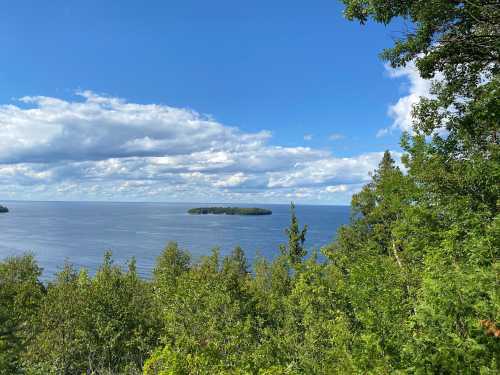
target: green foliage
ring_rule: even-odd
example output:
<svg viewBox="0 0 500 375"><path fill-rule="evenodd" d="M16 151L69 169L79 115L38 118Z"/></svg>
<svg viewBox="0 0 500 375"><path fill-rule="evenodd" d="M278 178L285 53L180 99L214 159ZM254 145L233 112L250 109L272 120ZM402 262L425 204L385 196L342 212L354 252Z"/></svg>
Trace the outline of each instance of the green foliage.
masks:
<svg viewBox="0 0 500 375"><path fill-rule="evenodd" d="M173 242L170 242L159 257L158 257L155 269L153 270L153 274L155 293L156 298L160 300L163 303L169 299L175 292L177 284L177 278L190 269L190 255L186 252L179 249L177 243Z"/></svg>
<svg viewBox="0 0 500 375"><path fill-rule="evenodd" d="M70 265L66 265L54 282L49 283L46 296L40 309L36 328L37 334L28 346L25 363L29 373L40 374L114 373L138 373L146 359L157 344L157 332L159 325L155 311L151 286L137 276L134 260L129 265L129 270L125 273L118 267L112 264L111 253L106 253L103 264L92 279L83 269L79 274Z"/></svg>
<svg viewBox="0 0 500 375"><path fill-rule="evenodd" d="M296 265L300 263L307 253L304 247L305 238L307 231L307 225L304 226L302 230L300 230L297 218L295 212L295 206L293 202L291 204L291 222L289 227L285 231L288 238L288 242L287 246L282 246L281 250L283 254L288 258L292 265Z"/></svg>
<svg viewBox="0 0 500 375"><path fill-rule="evenodd" d="M37 265L32 255L24 255L24 256L8 258L0 264L0 374L16 374L22 372L21 359L23 353L34 332L32 322L36 315L44 296L45 289L38 279L41 273L41 269Z"/></svg>
<svg viewBox="0 0 500 375"><path fill-rule="evenodd" d="M401 38L396 41L393 47L384 51L382 57L390 62L393 67L401 67L414 60L422 78L440 77L440 83L435 86L436 98L423 101L419 112L421 121L416 123L417 128L428 132L445 126L449 129L459 129L464 125L444 120L460 117L466 106L467 98L474 98L481 89L479 83L485 80L490 80L499 73L500 45L499 39L500 9L498 1L484 0L470 0L460 1L438 0L342 0L345 5L345 16L351 20L359 20L363 25L370 19L387 25L395 19L403 19L409 23ZM495 129L495 123L490 123L491 129Z"/></svg>
<svg viewBox="0 0 500 375"><path fill-rule="evenodd" d="M237 247L231 255L220 262L218 250L214 250L212 255L204 258L198 263L183 269L181 273L172 273L169 268L157 269L155 276L155 290L161 300L162 314L165 323L162 338L166 348L156 354L154 358L147 363L150 368L160 368L167 373L186 374L194 372L203 373L218 373L232 368L234 363L242 363L252 344L252 322L249 315L252 303L245 287L249 277L245 258L241 249ZM166 285L159 282L165 278L164 273L173 278L173 282ZM174 245L170 245L165 252L167 253ZM162 298L167 293L168 299ZM164 259L165 253L159 258Z"/></svg>
<svg viewBox="0 0 500 375"><path fill-rule="evenodd" d="M377 232L378 248L385 248L393 242L395 257L400 269L402 284L407 291L396 305L408 307L405 314L403 308L398 325L407 333L399 343L398 360L390 363L392 370L414 373L498 373L500 351L496 333L499 323L498 289L499 230L498 221L500 166L498 133L500 116L499 79L499 41L500 7L497 1L344 0L346 17L364 22L370 19L386 24L399 17L411 22L414 29L382 54L395 68L413 61L423 78L435 78L432 99L422 99L414 109L414 136L404 135L402 145L406 153L403 158L407 174L388 184L400 190L399 197L374 178L371 184L380 186L383 200L391 203L377 205L376 190L368 185L353 201L354 208L358 207L362 218L340 232L338 240L329 253L351 284L354 265L365 263L367 258L359 255L368 251ZM383 214L377 214L377 206L384 206ZM481 325L488 321L490 333ZM369 263L379 262L381 257L374 257ZM375 275L383 275L381 269ZM362 244L354 244L358 239Z"/></svg>

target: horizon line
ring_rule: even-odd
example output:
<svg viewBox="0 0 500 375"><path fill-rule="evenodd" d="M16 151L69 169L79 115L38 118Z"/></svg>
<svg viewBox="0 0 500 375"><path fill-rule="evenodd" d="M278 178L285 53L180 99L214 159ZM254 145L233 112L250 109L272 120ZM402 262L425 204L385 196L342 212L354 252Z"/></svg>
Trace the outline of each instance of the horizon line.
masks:
<svg viewBox="0 0 500 375"><path fill-rule="evenodd" d="M161 204L201 204L205 205L212 204L235 205L235 204L250 205L258 204L263 205L286 205L288 206L292 203L297 206L333 206L350 207L352 204L344 204L312 203L299 203L292 201L288 203L270 203L244 202L240 202L236 203L232 202L213 202L191 201L139 201L113 200L46 200L14 199L4 199L0 201L1 202L28 202L51 203L139 203L148 203L152 204L156 203Z"/></svg>

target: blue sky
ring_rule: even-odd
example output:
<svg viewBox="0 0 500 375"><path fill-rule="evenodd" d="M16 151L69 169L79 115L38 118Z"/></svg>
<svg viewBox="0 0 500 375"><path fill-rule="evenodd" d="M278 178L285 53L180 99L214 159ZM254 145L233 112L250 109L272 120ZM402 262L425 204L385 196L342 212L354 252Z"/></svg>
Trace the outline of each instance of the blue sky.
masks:
<svg viewBox="0 0 500 375"><path fill-rule="evenodd" d="M324 203L346 203L366 180L365 176L385 149L397 151L401 129L408 128L408 111L416 97L426 94L428 88L411 67L398 71L388 70L377 56L383 48L390 46L401 28L371 24L364 26L343 19L341 2L329 1L256 1L247 3L230 1L53 1L20 1L6 3L0 15L0 136L0 175L4 179L0 199L52 199L213 201L246 201Z"/></svg>

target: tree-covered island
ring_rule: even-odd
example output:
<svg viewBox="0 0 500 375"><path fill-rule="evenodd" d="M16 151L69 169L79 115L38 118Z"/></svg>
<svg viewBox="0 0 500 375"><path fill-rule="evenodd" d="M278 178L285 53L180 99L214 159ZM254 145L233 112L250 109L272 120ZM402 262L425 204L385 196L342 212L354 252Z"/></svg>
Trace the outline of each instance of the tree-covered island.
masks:
<svg viewBox="0 0 500 375"><path fill-rule="evenodd" d="M9 209L7 207L0 205L0 213L5 213L9 212Z"/></svg>
<svg viewBox="0 0 500 375"><path fill-rule="evenodd" d="M188 210L189 214L216 214L237 215L271 215L272 211L267 209L257 208L252 208L230 207L201 207L197 208L193 208Z"/></svg>

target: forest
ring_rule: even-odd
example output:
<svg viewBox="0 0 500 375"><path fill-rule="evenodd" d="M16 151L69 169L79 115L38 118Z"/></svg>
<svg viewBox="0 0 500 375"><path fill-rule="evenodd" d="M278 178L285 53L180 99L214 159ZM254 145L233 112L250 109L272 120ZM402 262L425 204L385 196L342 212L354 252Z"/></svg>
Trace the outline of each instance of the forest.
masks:
<svg viewBox="0 0 500 375"><path fill-rule="evenodd" d="M66 263L60 273L49 282L41 282L42 271L32 254L4 259L0 264L0 374L300 374L496 374L500 373L500 284L499 153L500 87L499 64L500 40L500 3L496 0L343 0L346 18L364 24L371 21L386 24L403 19L413 26L388 49L382 52L382 58L395 68L414 63L422 78L433 80L432 97L422 98L413 111L413 132L402 135L401 146L404 152L400 166L387 151L368 183L352 199L352 222L339 230L334 242L319 250L304 247L308 228L299 223L292 204L290 225L285 231L284 243L272 261L261 258L248 265L243 249L236 247L230 256L221 257L215 248L210 256L195 260L175 243L169 243L159 257L150 279L139 278L133 258L125 271L113 262L111 253L106 253L95 276Z"/></svg>

